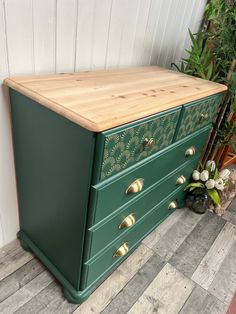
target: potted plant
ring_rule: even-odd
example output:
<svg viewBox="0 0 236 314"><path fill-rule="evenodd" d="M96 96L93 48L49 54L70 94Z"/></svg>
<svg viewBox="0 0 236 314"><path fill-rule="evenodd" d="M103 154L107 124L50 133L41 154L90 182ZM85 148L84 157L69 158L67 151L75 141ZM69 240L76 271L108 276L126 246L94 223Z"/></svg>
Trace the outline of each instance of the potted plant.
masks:
<svg viewBox="0 0 236 314"><path fill-rule="evenodd" d="M191 42L191 49L187 50L188 56L180 61L179 66L174 63L171 64L180 71L201 78L226 84L229 88L223 99L214 127L211 133L205 153L202 160L203 164L209 159L215 159L221 168L224 161L224 153L232 147L232 140L236 135L236 122L235 118L236 114L236 38L236 0L209 0L206 6L204 22L201 29L197 34L193 34L189 31Z"/></svg>
<svg viewBox="0 0 236 314"><path fill-rule="evenodd" d="M185 189L188 192L186 200L186 206L198 213L202 214L212 205L217 207L221 205L221 194L226 187L227 187L230 174L230 172L227 168L219 172L214 161L207 161L205 168L201 167L202 171L194 170L192 174L192 182L189 183Z"/></svg>

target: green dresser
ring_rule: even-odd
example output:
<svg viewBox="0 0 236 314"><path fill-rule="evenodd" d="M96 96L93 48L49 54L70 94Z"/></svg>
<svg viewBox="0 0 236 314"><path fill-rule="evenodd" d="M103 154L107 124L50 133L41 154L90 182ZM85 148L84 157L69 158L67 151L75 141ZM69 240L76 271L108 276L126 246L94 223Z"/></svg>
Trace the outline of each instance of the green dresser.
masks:
<svg viewBox="0 0 236 314"><path fill-rule="evenodd" d="M149 233L178 207L184 206L184 189L202 153L217 113L223 94L226 89L224 85L213 83L157 67L140 67L119 70L48 75L10 78L4 81L10 88L11 111L20 222L19 238L24 249L33 251L61 283L64 287L65 296L72 302L82 303L110 272L129 255Z"/></svg>

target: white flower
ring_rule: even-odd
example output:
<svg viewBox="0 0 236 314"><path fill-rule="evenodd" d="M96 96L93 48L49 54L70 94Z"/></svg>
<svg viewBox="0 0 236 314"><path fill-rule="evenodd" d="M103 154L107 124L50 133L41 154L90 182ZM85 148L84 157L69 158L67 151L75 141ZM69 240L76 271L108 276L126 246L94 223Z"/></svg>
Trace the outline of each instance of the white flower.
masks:
<svg viewBox="0 0 236 314"><path fill-rule="evenodd" d="M216 167L216 165L214 161L208 160L206 164L206 166L209 170L210 169L211 172L215 171Z"/></svg>
<svg viewBox="0 0 236 314"><path fill-rule="evenodd" d="M200 172L196 170L194 170L192 176L192 178L196 181L200 179Z"/></svg>
<svg viewBox="0 0 236 314"><path fill-rule="evenodd" d="M203 170L200 174L200 179L203 181L207 181L209 178L209 174L208 170Z"/></svg>
<svg viewBox="0 0 236 314"><path fill-rule="evenodd" d="M222 169L219 173L219 177L224 180L228 180L229 179L230 171L231 170L225 169L223 171Z"/></svg>
<svg viewBox="0 0 236 314"><path fill-rule="evenodd" d="M224 188L224 183L222 178L218 178L220 179L215 180L215 186L218 190L222 191Z"/></svg>
<svg viewBox="0 0 236 314"><path fill-rule="evenodd" d="M205 184L208 190L209 189L213 189L215 186L215 180L211 179L209 179Z"/></svg>

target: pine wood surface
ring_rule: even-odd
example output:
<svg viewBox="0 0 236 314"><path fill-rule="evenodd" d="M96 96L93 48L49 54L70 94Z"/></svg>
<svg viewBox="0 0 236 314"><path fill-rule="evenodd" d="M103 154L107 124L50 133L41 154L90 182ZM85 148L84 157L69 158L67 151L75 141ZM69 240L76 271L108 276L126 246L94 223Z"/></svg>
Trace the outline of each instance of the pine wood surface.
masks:
<svg viewBox="0 0 236 314"><path fill-rule="evenodd" d="M16 241L0 250L0 263L5 267L7 263L12 266L2 273L0 284L0 313L35 314L39 313L72 314L101 314L151 313L178 314L225 314L233 296L236 290L236 267L235 263L236 253L236 218L233 223L227 221L227 214L220 217L210 212L200 215L191 212L187 209L176 210L146 238L143 242L94 292L84 303L79 306L68 302L64 297L61 285L56 281L33 255L23 251ZM236 197L227 210L232 216L236 217ZM170 249L170 255L163 250L165 242ZM22 257L20 262L17 261L19 252Z"/></svg>
<svg viewBox="0 0 236 314"><path fill-rule="evenodd" d="M105 71L92 71L73 73L67 73L21 77L13 77L5 79L5 84L23 94L56 112L74 122L92 131L97 132L103 131L129 122L137 120L162 111L205 97L224 91L228 88L224 85L204 80L177 72L155 66L151 66Z"/></svg>

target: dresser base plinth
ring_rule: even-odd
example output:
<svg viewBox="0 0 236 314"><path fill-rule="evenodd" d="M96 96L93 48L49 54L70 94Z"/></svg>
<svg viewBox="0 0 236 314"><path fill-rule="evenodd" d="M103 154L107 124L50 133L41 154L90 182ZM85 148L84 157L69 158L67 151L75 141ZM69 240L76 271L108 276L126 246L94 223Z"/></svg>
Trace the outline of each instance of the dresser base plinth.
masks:
<svg viewBox="0 0 236 314"><path fill-rule="evenodd" d="M64 289L64 295L65 297L70 303L79 304L83 303L87 298L91 295L92 291L91 289L87 290L79 291L73 291L73 293L65 288Z"/></svg>
<svg viewBox="0 0 236 314"><path fill-rule="evenodd" d="M81 304L83 302L89 297L92 292L92 288L84 289L83 291L77 290L73 287L70 283L56 267L52 263L47 257L35 244L25 233L24 231L20 230L17 234L17 236L20 242L21 246L25 251L32 252L37 256L48 269L57 279L63 286L64 288L64 293L65 297L69 302L77 304Z"/></svg>

